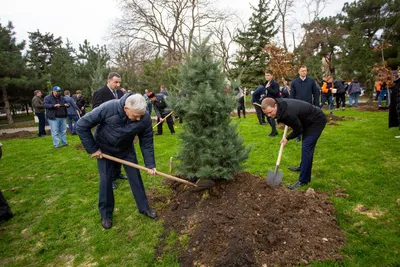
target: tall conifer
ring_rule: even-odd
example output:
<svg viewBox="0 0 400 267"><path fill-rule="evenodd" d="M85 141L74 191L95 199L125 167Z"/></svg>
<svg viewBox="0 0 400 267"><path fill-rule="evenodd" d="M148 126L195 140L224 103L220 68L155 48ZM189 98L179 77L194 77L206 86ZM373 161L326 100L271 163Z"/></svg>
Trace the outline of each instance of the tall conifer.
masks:
<svg viewBox="0 0 400 267"><path fill-rule="evenodd" d="M236 67L231 70L230 74L231 78L237 78L241 80L242 86L252 88L256 87L260 81L264 79L264 73L266 66L266 62L268 59L268 54L264 49L267 43L269 43L276 34L277 30L274 25L277 17L269 7L270 1L268 0L259 0L257 7L251 6L253 11L249 23L247 30L239 32L235 39L240 48L235 62L231 63Z"/></svg>
<svg viewBox="0 0 400 267"><path fill-rule="evenodd" d="M236 126L231 124L230 114L236 105L234 97L224 92L225 78L222 72L220 63L214 60L211 49L207 44L208 38L202 44L197 45L185 64L181 66L180 82L184 92L185 97L169 97L169 102L173 108L175 114L182 117L184 121L183 131L180 135L181 141L180 150L177 157L180 162L178 169L179 174L192 180L200 178L207 179L232 179L234 173L241 170L242 164L248 157L250 149L244 146L243 139L239 136Z"/></svg>

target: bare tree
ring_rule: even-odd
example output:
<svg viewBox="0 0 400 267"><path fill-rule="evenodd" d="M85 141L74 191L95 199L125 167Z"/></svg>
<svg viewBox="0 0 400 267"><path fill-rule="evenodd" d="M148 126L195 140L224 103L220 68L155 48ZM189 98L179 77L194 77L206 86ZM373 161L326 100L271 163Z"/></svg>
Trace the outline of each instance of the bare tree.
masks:
<svg viewBox="0 0 400 267"><path fill-rule="evenodd" d="M226 17L227 18L216 23L210 24L207 28L207 32L211 37L211 41L213 45L214 51L215 56L221 60L224 73L228 73L230 69L230 60L234 52L234 38L240 28L245 28L244 24L239 15L238 16L235 12L231 12L228 10L225 11ZM242 25L241 27L237 25Z"/></svg>
<svg viewBox="0 0 400 267"><path fill-rule="evenodd" d="M304 6L307 10L308 18L308 22L304 23L310 24L314 23L319 17L327 5L330 4L332 0L305 0L304 2ZM303 34L300 42L298 46L297 47L303 46L302 45L304 41L305 41L305 39L308 34L307 29ZM296 48L296 47L297 46L293 47Z"/></svg>
<svg viewBox="0 0 400 267"><path fill-rule="evenodd" d="M122 19L118 20L113 27L112 34L115 37L127 37L136 41L140 40L150 45L156 46L158 50L157 53L164 56L169 64L179 63L185 54L190 54L190 50L196 34L196 29L202 28L223 18L224 14L219 12L215 9L211 9L211 3L207 0L121 0L121 9L123 13ZM202 13L197 12L202 9Z"/></svg>
<svg viewBox="0 0 400 267"><path fill-rule="evenodd" d="M286 19L287 15L291 12L293 7L294 7L294 0L275 0L275 4L279 17L280 17L282 34L283 46L286 52L288 51L286 39Z"/></svg>

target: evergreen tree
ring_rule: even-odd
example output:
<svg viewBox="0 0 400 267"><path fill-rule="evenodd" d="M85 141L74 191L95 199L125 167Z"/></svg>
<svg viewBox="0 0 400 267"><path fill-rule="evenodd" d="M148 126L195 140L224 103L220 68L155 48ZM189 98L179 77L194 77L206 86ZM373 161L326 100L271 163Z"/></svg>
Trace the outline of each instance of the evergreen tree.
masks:
<svg viewBox="0 0 400 267"><path fill-rule="evenodd" d="M264 49L266 45L277 33L278 29L275 29L274 24L276 20L276 15L273 15L273 11L268 8L269 0L259 0L257 8L251 6L253 11L252 16L249 20L249 28L245 31L240 31L235 40L240 46L236 61L231 63L236 67L230 70L230 74L231 78L240 79L243 86L252 88L258 85L258 83L264 76L265 67L268 60L268 54Z"/></svg>
<svg viewBox="0 0 400 267"><path fill-rule="evenodd" d="M10 125L13 123L11 112L11 108L9 98L8 91L14 89L24 88L26 84L26 79L24 79L23 75L25 71L25 61L22 56L22 51L25 46L25 42L17 43L15 36L14 27L10 21L5 27L0 24L0 81L1 93L3 98L7 119Z"/></svg>
<svg viewBox="0 0 400 267"><path fill-rule="evenodd" d="M199 178L210 179L232 179L233 174L241 169L242 164L248 157L250 149L245 147L242 139L237 132L236 126L231 125L230 113L235 107L236 103L234 98L224 92L224 76L221 69L220 63L215 61L212 56L211 48L206 45L208 38L203 43L194 47L194 51L180 70L180 83L186 95L185 97L169 97L169 102L177 116L182 116L184 121L183 132L179 135L182 140L177 158L181 161L178 167L178 173L192 180Z"/></svg>
<svg viewBox="0 0 400 267"><path fill-rule="evenodd" d="M60 48L62 43L61 37L54 38L54 34L47 33L43 34L38 30L35 32L28 32L30 41L29 48L27 55L28 62L28 66L32 68L37 72L40 78L45 74L46 68L52 64L52 60L57 48Z"/></svg>

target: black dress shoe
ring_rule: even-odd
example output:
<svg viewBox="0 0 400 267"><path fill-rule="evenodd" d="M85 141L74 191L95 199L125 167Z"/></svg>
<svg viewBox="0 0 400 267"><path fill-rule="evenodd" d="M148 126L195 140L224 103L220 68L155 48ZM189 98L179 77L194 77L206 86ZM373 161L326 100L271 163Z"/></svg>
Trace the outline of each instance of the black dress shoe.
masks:
<svg viewBox="0 0 400 267"><path fill-rule="evenodd" d="M291 190L298 188L302 186L307 185L307 183L302 183L304 182L297 181L296 183L289 186L287 188Z"/></svg>
<svg viewBox="0 0 400 267"><path fill-rule="evenodd" d="M150 208L146 211L140 211L140 213L146 216L155 220L157 219L157 215L156 211L151 208Z"/></svg>
<svg viewBox="0 0 400 267"><path fill-rule="evenodd" d="M127 180L128 178L128 177L122 174L120 174L118 178L119 179L123 180Z"/></svg>
<svg viewBox="0 0 400 267"><path fill-rule="evenodd" d="M279 134L278 133L277 131L273 131L267 136L272 137L274 137Z"/></svg>
<svg viewBox="0 0 400 267"><path fill-rule="evenodd" d="M116 183L117 182L112 182L112 187L113 189L117 189L118 187Z"/></svg>
<svg viewBox="0 0 400 267"><path fill-rule="evenodd" d="M103 228L108 229L110 229L112 226L112 219L110 218L103 218L101 222L101 223L103 227Z"/></svg>
<svg viewBox="0 0 400 267"><path fill-rule="evenodd" d="M297 172L301 170L300 166L296 167L288 167L288 169L292 171Z"/></svg>

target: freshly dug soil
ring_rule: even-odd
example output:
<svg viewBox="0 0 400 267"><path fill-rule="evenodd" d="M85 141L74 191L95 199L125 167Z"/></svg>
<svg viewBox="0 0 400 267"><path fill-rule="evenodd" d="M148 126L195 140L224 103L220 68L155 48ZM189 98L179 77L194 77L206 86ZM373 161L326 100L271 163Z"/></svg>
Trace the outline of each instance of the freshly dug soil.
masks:
<svg viewBox="0 0 400 267"><path fill-rule="evenodd" d="M188 245L179 247L180 260L181 266L262 266L307 264L311 261L337 260L341 261L342 257L339 252L345 241L343 234L337 224L332 203L328 201L326 195L319 194L310 189L308 193L304 191L290 191L283 187L273 188L266 184L265 179L248 173L238 173L232 182L218 182L213 189L204 192L194 192L189 188L177 183L170 184L174 194L169 200L155 197L149 197L150 202L157 201L168 203L159 213L160 218L164 221L166 232L164 238L168 236L169 231L173 230L181 236L188 235L190 240ZM165 242L161 241L157 252L158 256L162 257Z"/></svg>

